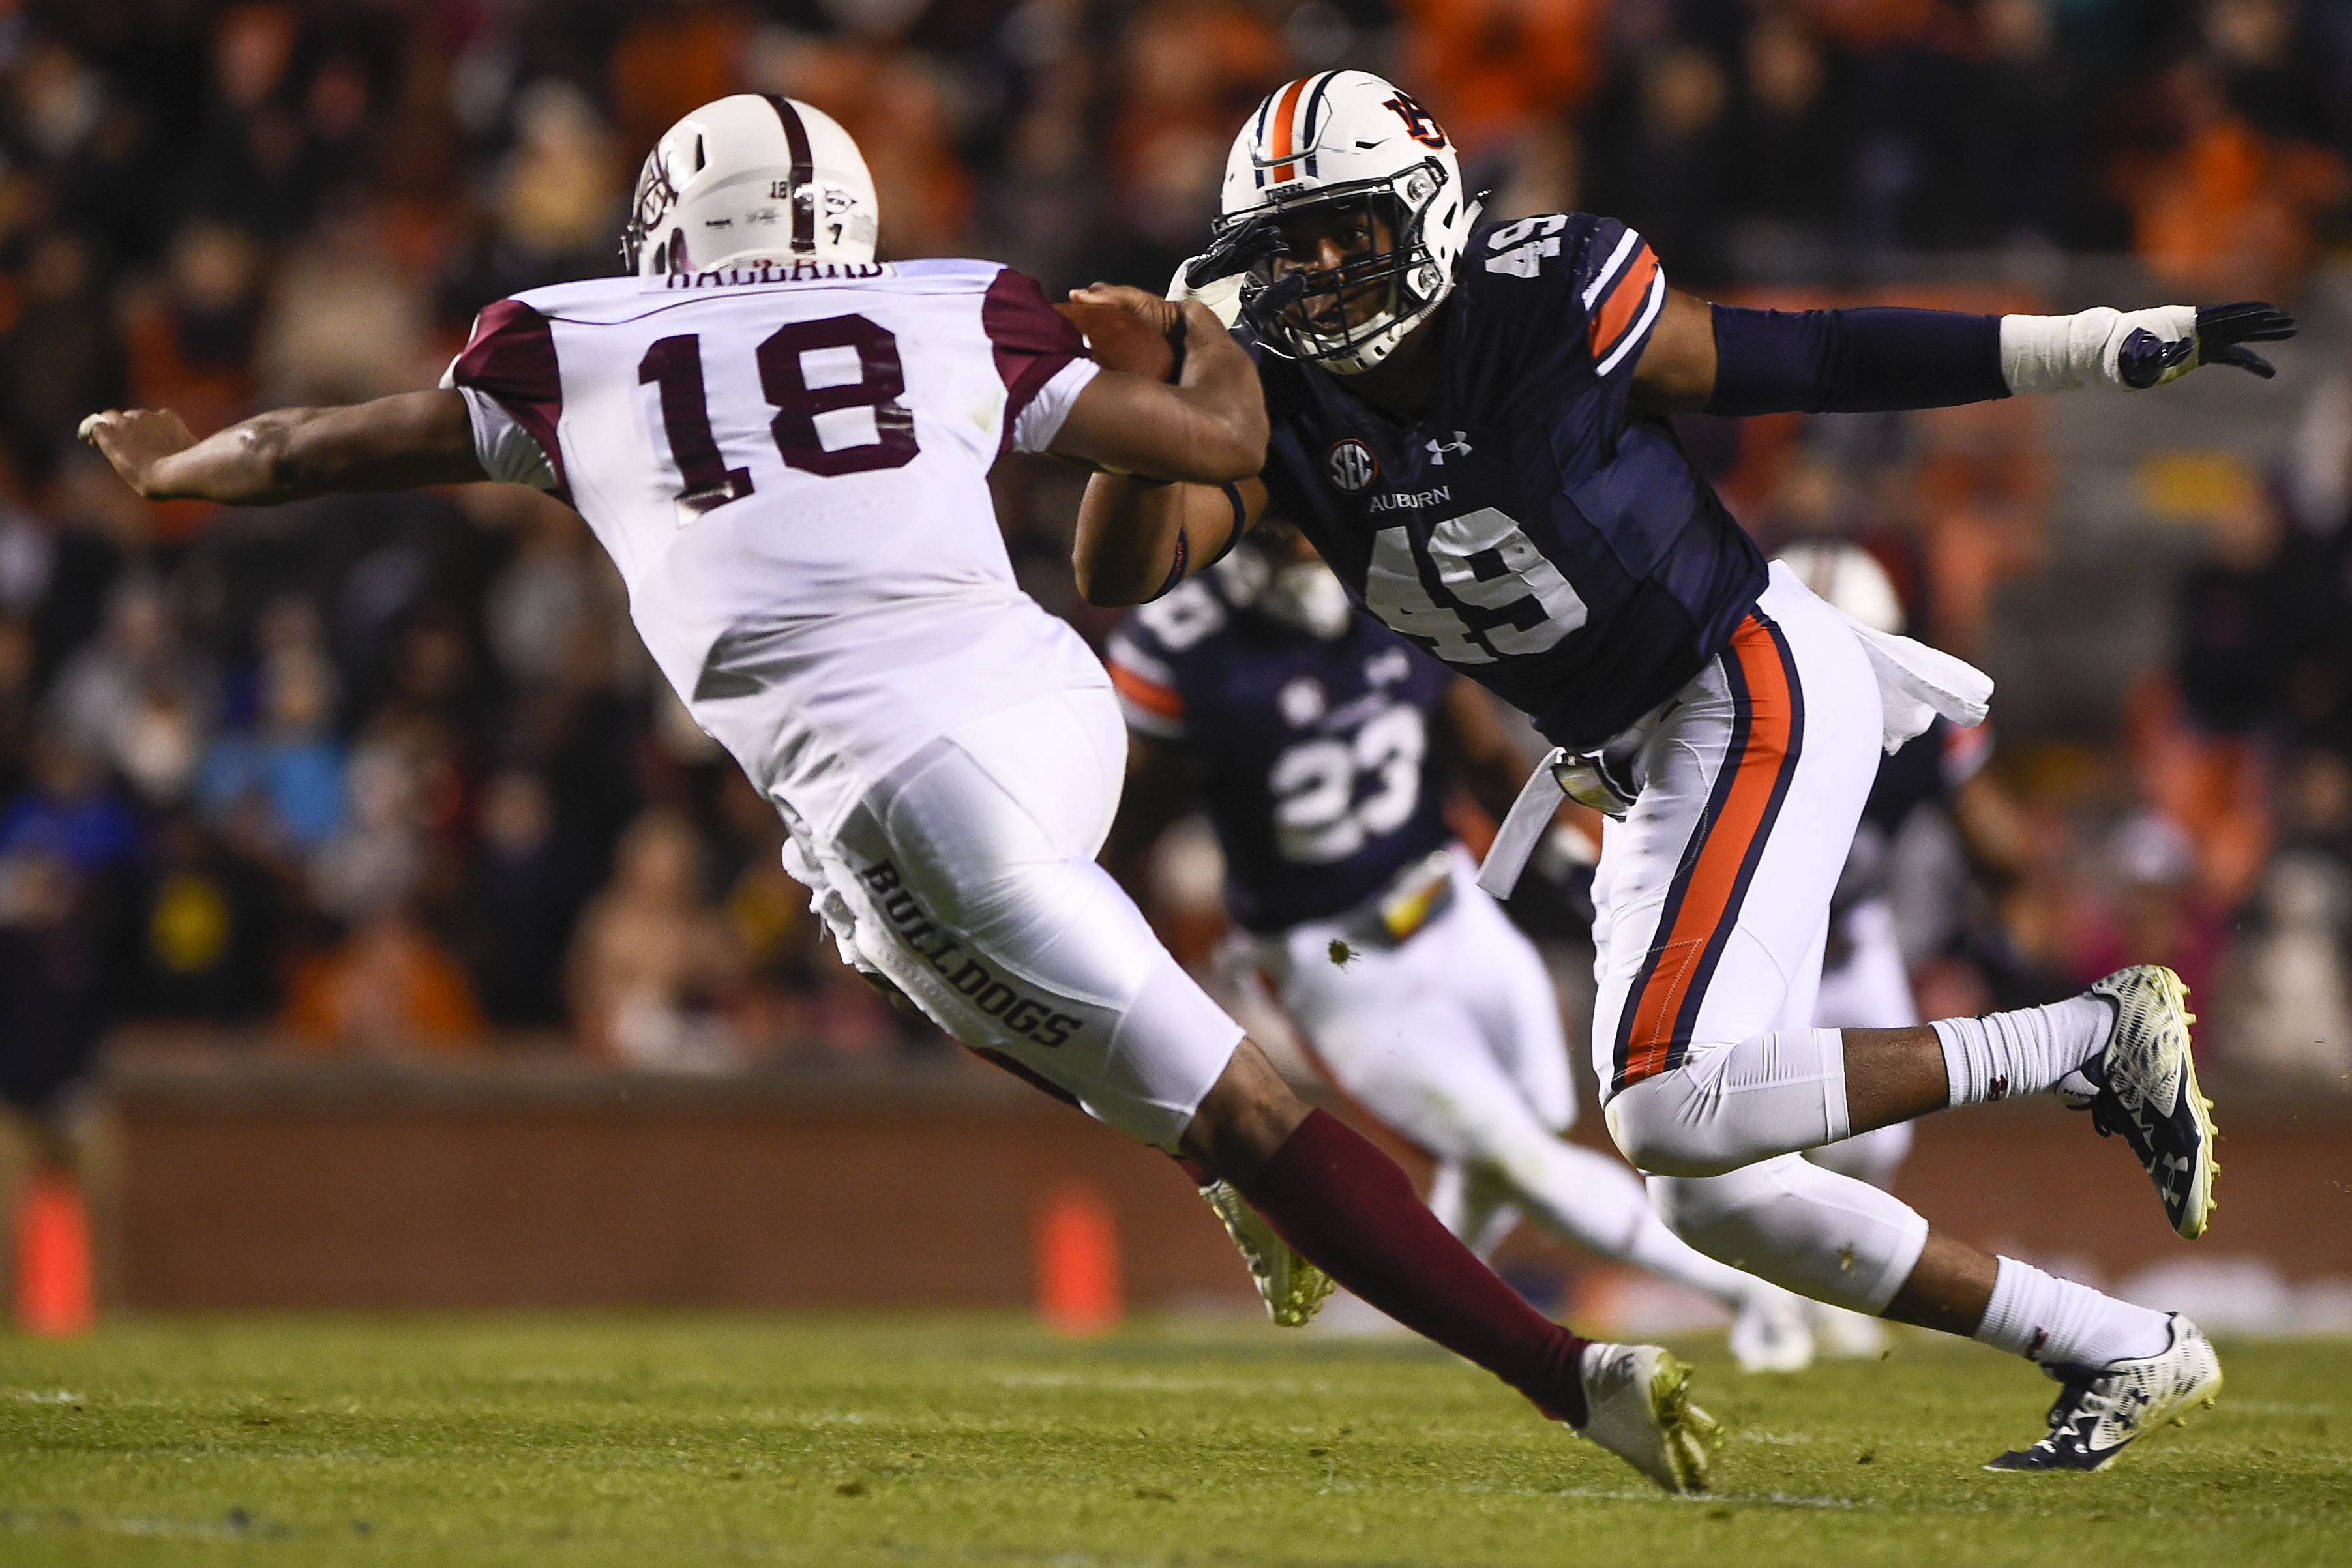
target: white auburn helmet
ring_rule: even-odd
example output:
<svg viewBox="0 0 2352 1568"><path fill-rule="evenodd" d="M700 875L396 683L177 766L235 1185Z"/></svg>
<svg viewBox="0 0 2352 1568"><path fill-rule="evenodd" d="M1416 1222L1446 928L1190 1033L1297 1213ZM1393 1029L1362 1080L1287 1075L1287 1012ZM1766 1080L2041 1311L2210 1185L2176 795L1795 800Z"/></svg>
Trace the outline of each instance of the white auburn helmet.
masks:
<svg viewBox="0 0 2352 1568"><path fill-rule="evenodd" d="M1228 157L1213 246L1188 272L1187 281L1196 291L1219 277L1241 275L1242 312L1270 346L1342 374L1361 372L1380 363L1447 295L1481 204L1464 190L1456 155L1443 128L1412 96L1375 74L1352 70L1328 71L1291 81L1265 99L1236 137ZM1360 203L1388 225L1393 247L1351 258L1340 268L1275 272L1281 220L1313 209ZM1387 285L1388 299L1363 322L1326 331L1312 325L1302 304L1312 295L1349 293L1379 282Z"/></svg>
<svg viewBox="0 0 2352 1568"><path fill-rule="evenodd" d="M626 266L641 276L654 277L743 265L755 260L867 263L875 258L879 207L871 174L854 140L834 119L803 101L778 96L744 93L716 99L689 112L662 136L643 164L621 246Z"/></svg>

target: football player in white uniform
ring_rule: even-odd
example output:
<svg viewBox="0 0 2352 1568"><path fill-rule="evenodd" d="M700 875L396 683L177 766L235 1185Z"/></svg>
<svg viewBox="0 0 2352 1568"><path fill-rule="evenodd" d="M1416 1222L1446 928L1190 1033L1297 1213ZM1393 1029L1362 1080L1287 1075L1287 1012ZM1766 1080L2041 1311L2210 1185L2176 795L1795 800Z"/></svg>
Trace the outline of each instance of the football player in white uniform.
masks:
<svg viewBox="0 0 2352 1568"><path fill-rule="evenodd" d="M1352 607L1337 580L1295 531L1265 525L1216 567L1139 611L1112 634L1108 661L1130 729L1128 785L1103 858L1131 887L1160 834L1198 800L1224 850L1234 966L1269 988L1313 1063L1352 1103L1437 1163L1429 1207L1486 1257L1523 1213L1549 1233L1708 1295L1734 1313L1728 1344L1747 1371L1797 1371L1811 1359L1807 1301L1696 1251L1655 1217L1638 1177L1622 1161L1567 1141L1578 1107L1558 998L1540 953L1474 880L1476 868L1445 821L1445 797L1459 783L1490 811L1507 810L1528 765L1486 694Z"/></svg>
<svg viewBox="0 0 2352 1568"><path fill-rule="evenodd" d="M93 414L83 429L140 495L258 506L333 492L495 479L540 486L578 508L626 580L634 622L679 697L774 804L790 828L789 869L810 887L846 959L915 1002L951 1035L1066 1092L1103 1121L1228 1181L1299 1252L1391 1316L1478 1364L1673 1490L1703 1485L1713 1424L1686 1402L1687 1370L1656 1347L1594 1345L1536 1314L1420 1205L1401 1169L1339 1122L1298 1103L1257 1049L1171 958L1095 857L1121 784L1125 734L1106 673L1079 638L1016 588L984 480L1000 453L1018 447L1189 482L1221 498L1261 465L1266 427L1252 367L1207 310L1192 306L1178 382L1097 370L1077 332L1024 276L987 262L877 262L875 188L856 144L830 118L794 99L740 94L698 108L667 132L645 162L623 246L630 275L530 291L486 308L441 387L352 407L267 413L199 442L165 410ZM1117 581L1139 553L1111 539L1092 560L1099 582Z"/></svg>
<svg viewBox="0 0 2352 1568"><path fill-rule="evenodd" d="M1674 290L1643 236L1613 219L1571 212L1485 223L1443 127L1412 95L1364 71L1328 71L1267 96L1234 138L1211 249L1185 269L1177 292L1216 300L1258 363L1271 428L1265 467L1240 487L1244 522L1271 507L1307 535L1361 606L1529 715L1558 748L1501 832L1489 869L1503 886L1566 789L1612 816L1597 873L1595 1060L1608 1125L1670 1225L1699 1249L1818 1300L1969 1336L2034 1360L2063 1385L2041 1438L1991 1461L2000 1469L2098 1469L2144 1433L2216 1397L2221 1375L2211 1346L2188 1319L2152 1312L1958 1241L1884 1191L1802 1160L1801 1151L1943 1109L2025 1093L2061 1093L2132 1148L2181 1237L2201 1235L2212 1207L2213 1130L2193 1069L2183 988L2168 969L2137 966L2052 1007L1884 1030L1814 1026L1830 894L1885 747L1901 744L1939 715L1964 724L1983 716L1991 683L1957 659L1856 625L1765 559L1681 450L1666 414L1904 411L2072 388L2147 389L2214 364L2273 373L2247 345L2292 336L2293 319L2262 302L2029 318L1895 308L1780 312L1719 307ZM1224 494L1099 475L1089 482L1078 537L1220 548L1230 527ZM1115 297L1142 320L1164 319L1171 304L1132 288ZM1150 557L1123 580L1150 582Z"/></svg>

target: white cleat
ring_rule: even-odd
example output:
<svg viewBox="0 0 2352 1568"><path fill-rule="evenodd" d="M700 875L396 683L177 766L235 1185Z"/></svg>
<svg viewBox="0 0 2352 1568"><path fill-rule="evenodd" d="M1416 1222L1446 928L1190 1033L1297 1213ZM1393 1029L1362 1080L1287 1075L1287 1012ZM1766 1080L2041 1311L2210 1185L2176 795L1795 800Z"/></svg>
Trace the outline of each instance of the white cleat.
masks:
<svg viewBox="0 0 2352 1568"><path fill-rule="evenodd" d="M1999 1471L2100 1470L2109 1466L2134 1441L2167 1425L2183 1425L2193 1409L2212 1407L2223 1386L2223 1376L2212 1346L2192 1322L2177 1312L2169 1315L2171 1343L2155 1356L2117 1360L2097 1367L2047 1364L2042 1371L2063 1386L2047 1416L2048 1434L2023 1449L2004 1453L1984 1468Z"/></svg>
<svg viewBox="0 0 2352 1568"><path fill-rule="evenodd" d="M2200 1092L2191 1046L2186 987L2171 969L2144 964L2118 971L2092 985L2088 994L2110 1004L2116 1014L2109 1041L2099 1056L2060 1085L2061 1096L2077 1108L2087 1108L2100 1135L2121 1135L2157 1187L2169 1222L2183 1239L2195 1239L2205 1232L2216 1205L2212 1188L2221 1168L2215 1161L2211 1102Z"/></svg>
<svg viewBox="0 0 2352 1568"><path fill-rule="evenodd" d="M1769 1285L1751 1291L1739 1304L1727 1335L1728 1347L1741 1371L1751 1374L1801 1372L1810 1365L1815 1355L1815 1339L1809 1320L1808 1302L1788 1291Z"/></svg>
<svg viewBox="0 0 2352 1568"><path fill-rule="evenodd" d="M1687 1402L1691 1368L1658 1346L1593 1343L1581 1353L1580 1375L1588 1406L1588 1419L1577 1434L1619 1456L1670 1493L1706 1491L1713 1450L1724 1443L1720 1426L1702 1409Z"/></svg>
<svg viewBox="0 0 2352 1568"><path fill-rule="evenodd" d="M1335 1286L1329 1276L1290 1247L1229 1183L1220 1180L1200 1188L1201 1195L1221 1219L1248 1268L1276 1326L1290 1328L1302 1326L1313 1319Z"/></svg>

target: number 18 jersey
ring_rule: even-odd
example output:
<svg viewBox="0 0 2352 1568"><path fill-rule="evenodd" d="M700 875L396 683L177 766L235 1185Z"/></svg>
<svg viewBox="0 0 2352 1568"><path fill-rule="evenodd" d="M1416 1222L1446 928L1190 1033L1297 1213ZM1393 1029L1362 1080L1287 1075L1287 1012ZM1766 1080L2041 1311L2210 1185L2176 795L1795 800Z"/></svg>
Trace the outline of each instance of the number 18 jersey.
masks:
<svg viewBox="0 0 2352 1568"><path fill-rule="evenodd" d="M1526 712L1555 744L1591 752L1673 695L1723 648L1766 584L1765 562L1661 421L1633 416L1626 406L1636 365L1664 305L1666 279L1642 236L1613 220L1576 213L1529 218L1474 230L1455 287L1436 319L1432 395L1417 416L1401 421L1360 397L1344 378L1276 353L1243 332L1259 364L1273 431L1264 476L1276 512L1296 523L1365 607L1393 629Z"/></svg>
<svg viewBox="0 0 2352 1568"><path fill-rule="evenodd" d="M639 634L683 701L742 697L748 684L773 692L773 753L737 760L821 834L895 763L955 727L1045 692L1108 684L1083 640L1017 588L985 479L1002 451L1044 449L1096 371L1079 337L1024 276L986 262L929 261L892 264L793 264L650 279L625 276L538 289L489 306L444 381L467 395L480 457L490 476L547 487L579 509L622 573Z"/></svg>

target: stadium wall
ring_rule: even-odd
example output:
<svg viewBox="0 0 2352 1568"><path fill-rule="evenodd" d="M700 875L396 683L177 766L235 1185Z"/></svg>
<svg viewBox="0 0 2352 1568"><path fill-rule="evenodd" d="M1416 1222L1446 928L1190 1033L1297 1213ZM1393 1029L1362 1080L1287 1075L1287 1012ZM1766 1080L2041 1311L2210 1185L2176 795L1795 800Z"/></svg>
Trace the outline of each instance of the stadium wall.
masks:
<svg viewBox="0 0 2352 1568"><path fill-rule="evenodd" d="M1010 1080L959 1063L718 1081L620 1075L559 1063L428 1067L236 1061L126 1066L110 1089L121 1164L105 1239L121 1302L145 1309L472 1308L688 1305L770 1308L1023 1306L1034 1292L1033 1228L1040 1206L1066 1183L1092 1186L1117 1215L1127 1300L1139 1308L1248 1302L1248 1283L1223 1237L1173 1164ZM2164 1260L2258 1258L2291 1281L2352 1274L2352 1105L2236 1098L2222 1092L2224 1203L2210 1237L2192 1248L2171 1237L2129 1152L2050 1103L2018 1103L1926 1120L1899 1189L1937 1221L1969 1239L2121 1278ZM1506 1261L1555 1278L1577 1264L1519 1241Z"/></svg>

